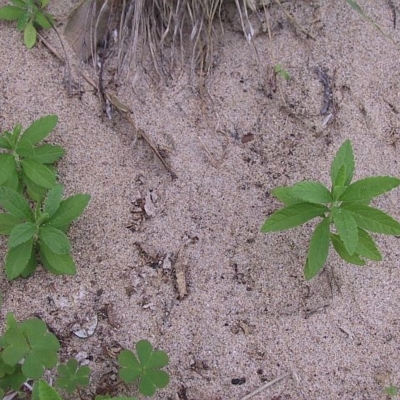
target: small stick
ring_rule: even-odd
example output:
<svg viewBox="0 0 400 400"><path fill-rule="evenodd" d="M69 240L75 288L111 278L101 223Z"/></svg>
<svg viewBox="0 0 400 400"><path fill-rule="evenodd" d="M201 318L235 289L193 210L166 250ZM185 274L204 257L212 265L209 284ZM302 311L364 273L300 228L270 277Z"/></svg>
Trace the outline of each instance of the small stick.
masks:
<svg viewBox="0 0 400 400"><path fill-rule="evenodd" d="M243 397L241 400L245 400L249 399L255 395L259 393L269 387L278 382L291 375L291 373L287 373L287 374L280 376L262 386L249 394Z"/></svg>
<svg viewBox="0 0 400 400"><path fill-rule="evenodd" d="M202 140L200 136L198 136L198 139L203 148L208 156L211 163L215 168L217 167L217 163L216 161L207 147Z"/></svg>

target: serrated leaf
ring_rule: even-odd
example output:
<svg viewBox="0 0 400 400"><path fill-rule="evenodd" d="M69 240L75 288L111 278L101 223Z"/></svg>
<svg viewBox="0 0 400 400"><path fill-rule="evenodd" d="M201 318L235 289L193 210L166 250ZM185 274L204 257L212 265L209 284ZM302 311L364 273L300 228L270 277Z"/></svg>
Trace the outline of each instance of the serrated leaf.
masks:
<svg viewBox="0 0 400 400"><path fill-rule="evenodd" d="M8 281L16 278L23 272L27 265L31 256L33 244L33 239L31 239L19 245L8 250L6 257L5 266L6 274Z"/></svg>
<svg viewBox="0 0 400 400"><path fill-rule="evenodd" d="M35 27L34 26L32 21L28 23L24 30L24 42L27 48L30 49L35 45L37 37L37 32Z"/></svg>
<svg viewBox="0 0 400 400"><path fill-rule="evenodd" d="M47 246L42 242L39 244L40 249L40 253L41 259L45 267L51 272L55 274L63 274L72 275L76 274L76 267L73 259L70 254L62 254L62 255L55 253Z"/></svg>
<svg viewBox="0 0 400 400"><path fill-rule="evenodd" d="M71 249L71 246L67 235L58 229L48 225L44 225L39 228L39 237L42 242L53 252L60 255L69 253Z"/></svg>
<svg viewBox="0 0 400 400"><path fill-rule="evenodd" d="M353 177L355 163L354 162L354 156L353 151L350 140L346 140L342 145L338 151L335 157L331 167L331 176L332 186L334 187L337 185L341 186L345 186L349 185Z"/></svg>
<svg viewBox="0 0 400 400"><path fill-rule="evenodd" d="M333 221L338 233L346 248L347 252L351 255L355 252L358 242L358 233L357 224L351 213L341 208L337 207L333 207L332 211L332 215Z"/></svg>
<svg viewBox="0 0 400 400"><path fill-rule="evenodd" d="M0 234L9 235L11 234L11 232L15 226L21 223L20 219L10 214L6 213L0 213Z"/></svg>
<svg viewBox="0 0 400 400"><path fill-rule="evenodd" d="M25 11L17 7L16 7L8 5L5 6L0 8L0 19L10 21L18 20L25 12Z"/></svg>
<svg viewBox="0 0 400 400"><path fill-rule="evenodd" d="M50 164L55 162L61 158L65 153L65 151L61 146L46 144L45 144L35 148L34 153L30 158L35 160L43 164Z"/></svg>
<svg viewBox="0 0 400 400"><path fill-rule="evenodd" d="M58 387L64 388L68 393L72 393L74 391L79 387L85 386L89 385L90 379L90 368L87 366L83 366L79 367L77 360L71 358L66 364L58 366L58 372L59 376L56 383Z"/></svg>
<svg viewBox="0 0 400 400"><path fill-rule="evenodd" d="M0 154L0 185L7 181L16 169L16 165L14 156L11 154Z"/></svg>
<svg viewBox="0 0 400 400"><path fill-rule="evenodd" d="M22 172L22 180L24 184L26 187L26 191L30 199L37 203L41 203L44 199L48 189L45 188L36 184L31 180Z"/></svg>
<svg viewBox="0 0 400 400"><path fill-rule="evenodd" d="M59 118L55 115L49 115L40 118L32 123L23 133L20 140L22 141L27 140L34 145L36 144L45 138L53 131L56 126Z"/></svg>
<svg viewBox="0 0 400 400"><path fill-rule="evenodd" d="M286 187L282 186L284 187L280 187L274 188L271 192L273 196L274 196L286 205L286 206L296 204L304 202L303 201L293 197L291 193L291 187Z"/></svg>
<svg viewBox="0 0 400 400"><path fill-rule="evenodd" d="M43 380L38 380L40 381L35 382L33 389L32 396L32 400L62 400L62 399L55 389L48 384L48 383Z"/></svg>
<svg viewBox="0 0 400 400"><path fill-rule="evenodd" d="M324 218L316 228L311 238L309 248L306 265L304 271L305 280L309 280L318 274L318 273L322 268L326 261L328 255L330 242L330 218Z"/></svg>
<svg viewBox="0 0 400 400"><path fill-rule="evenodd" d="M25 358L22 368L22 372L30 379L39 379L43 374L46 369L50 369L54 367L58 360L58 352L60 345L55 335L49 332L45 323L37 318L32 318L20 324L21 328L29 344L30 349Z"/></svg>
<svg viewBox="0 0 400 400"><path fill-rule="evenodd" d="M33 221L33 214L28 203L20 194L13 190L9 188L5 187L0 187L0 205L7 211L14 216L20 219L24 220Z"/></svg>
<svg viewBox="0 0 400 400"><path fill-rule="evenodd" d="M400 185L400 179L394 177L386 176L378 176L376 177L371 177L359 180L349 185L342 195L339 198L340 201L354 202L359 201L368 201L389 191Z"/></svg>
<svg viewBox="0 0 400 400"><path fill-rule="evenodd" d="M44 202L44 212L49 214L50 217L52 217L58 209L61 203L62 199L63 191L63 187L61 184L57 184L50 190L48 192Z"/></svg>
<svg viewBox="0 0 400 400"><path fill-rule="evenodd" d="M86 194L78 194L65 199L67 200L62 201L58 209L48 222L48 225L61 229L63 226L68 225L82 214L89 202L90 196Z"/></svg>
<svg viewBox="0 0 400 400"><path fill-rule="evenodd" d="M21 161L21 165L23 169L24 174L35 184L44 188L51 189L56 183L55 174L51 171L45 166L39 162L29 157Z"/></svg>
<svg viewBox="0 0 400 400"><path fill-rule="evenodd" d="M387 214L382 211L372 207L360 204L342 204L340 207L352 213L352 215L356 222L359 227L372 232L385 234L390 235L400 235L400 223Z"/></svg>
<svg viewBox="0 0 400 400"><path fill-rule="evenodd" d="M300 203L285 207L273 213L264 223L261 228L261 232L265 233L268 232L280 231L292 228L300 225L316 217L321 216L329 210L326 206L318 204L306 203Z"/></svg>
<svg viewBox="0 0 400 400"><path fill-rule="evenodd" d="M361 256L365 257L374 261L382 261L382 256L374 241L370 235L364 230L358 227L359 242L357 246L356 253Z"/></svg>
<svg viewBox="0 0 400 400"><path fill-rule="evenodd" d="M26 242L31 239L32 239L35 234L37 230L36 224L31 222L28 222L16 225L11 232L8 243L8 248L14 248L19 245Z"/></svg>
<svg viewBox="0 0 400 400"><path fill-rule="evenodd" d="M331 234L331 240L334 248L340 257L347 262L357 265L361 266L365 265L365 260L361 259L359 254L355 253L351 255L348 253L344 244L341 240L339 236L335 234Z"/></svg>
<svg viewBox="0 0 400 400"><path fill-rule="evenodd" d="M14 170L7 180L1 185L9 188L13 190L19 192L17 193L22 193L22 185L20 181L19 180L19 176L17 170Z"/></svg>
<svg viewBox="0 0 400 400"><path fill-rule="evenodd" d="M304 181L296 184L292 187L289 193L294 197L299 199L305 202L316 203L328 203L332 202L332 197L330 192L323 184L319 182L308 181Z"/></svg>

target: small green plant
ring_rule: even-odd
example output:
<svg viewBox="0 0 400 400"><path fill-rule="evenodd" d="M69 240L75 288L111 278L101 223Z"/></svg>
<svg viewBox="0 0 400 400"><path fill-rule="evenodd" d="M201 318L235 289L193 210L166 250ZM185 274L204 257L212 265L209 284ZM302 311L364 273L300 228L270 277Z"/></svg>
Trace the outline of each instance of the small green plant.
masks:
<svg viewBox="0 0 400 400"><path fill-rule="evenodd" d="M331 241L334 248L341 258L350 263L358 265L365 265L364 258L376 261L381 261L382 257L373 239L367 231L391 235L400 235L400 223L385 213L368 205L374 198L395 188L400 185L400 179L388 176L368 177L352 183L355 164L353 151L350 141L346 140L340 148L335 157L331 167L331 177L332 187L329 191L321 182L306 181L300 182L290 187L279 187L272 190L272 194L284 203L284 207L271 215L261 227L261 233L273 232L285 230L301 225L314 218L319 217L323 220L318 224L311 238L304 270L306 280L313 278L323 267L327 258Z"/></svg>
<svg viewBox="0 0 400 400"><path fill-rule="evenodd" d="M0 155L0 185L9 187L21 193L25 189L32 200L39 201L43 199L47 190L52 188L56 183L56 171L52 164L61 158L65 152L63 148L57 145L45 144L37 145L53 131L59 118L55 115L49 115L34 121L22 134L22 125L17 125L11 133L7 131L0 135L0 148L4 150Z"/></svg>
<svg viewBox="0 0 400 400"><path fill-rule="evenodd" d="M283 68L280 64L277 64L274 68L274 70L275 74L279 75L284 79L287 81L291 80L290 79L290 75L288 71Z"/></svg>
<svg viewBox="0 0 400 400"><path fill-rule="evenodd" d="M32 400L62 400L59 390L51 386L42 379L45 370L51 369L57 365L60 346L59 342L55 335L49 332L45 323L39 319L33 318L18 324L11 313L6 316L7 324L4 334L0 338L0 400L9 392L20 392L23 385L30 389L31 385L24 385L29 381L33 381ZM168 364L168 357L165 352L153 349L152 345L146 340L140 340L136 346L139 362L130 350L123 350L118 358L121 368L119 374L123 382L128 384L140 377L139 392L147 396L155 394L155 388L164 388L169 382L169 375L160 369ZM88 386L90 381L90 369L87 365L79 367L78 363L75 359L71 359L65 364L58 365L58 376L55 386L69 393L78 392L81 399L80 388ZM95 400L136 400L136 398L128 396L111 397L107 394L95 396Z"/></svg>
<svg viewBox="0 0 400 400"><path fill-rule="evenodd" d="M58 184L49 191L43 203L37 203L33 211L26 199L19 193L7 187L0 187L0 204L8 213L0 213L0 234L9 235L8 246L8 251L6 256L5 267L7 279L12 280L19 276L27 277L33 273L37 266L37 254L39 254L44 267L54 274L76 274L76 267L70 251L71 247L68 237L65 233L68 229L71 223L81 215L90 200L90 196L86 194L77 194L62 201L63 186Z"/></svg>
<svg viewBox="0 0 400 400"><path fill-rule="evenodd" d="M24 42L27 48L31 48L35 45L37 38L37 28L51 29L54 24L53 17L42 9L47 6L49 0L11 0L12 5L7 5L0 8L0 19L17 22L17 29L20 31L24 31Z"/></svg>
<svg viewBox="0 0 400 400"><path fill-rule="evenodd" d="M389 397L393 397L398 395L398 387L394 385L391 385L385 388L385 392Z"/></svg>
<svg viewBox="0 0 400 400"><path fill-rule="evenodd" d="M132 383L139 378L139 392L146 396L153 396L157 388L163 388L167 386L169 382L169 375L160 369L167 365L169 361L167 354L165 352L158 350L154 350L151 344L146 340L137 341L136 348L138 358L129 350L123 350L119 355L118 360L121 367L119 374L120 378L126 383Z"/></svg>

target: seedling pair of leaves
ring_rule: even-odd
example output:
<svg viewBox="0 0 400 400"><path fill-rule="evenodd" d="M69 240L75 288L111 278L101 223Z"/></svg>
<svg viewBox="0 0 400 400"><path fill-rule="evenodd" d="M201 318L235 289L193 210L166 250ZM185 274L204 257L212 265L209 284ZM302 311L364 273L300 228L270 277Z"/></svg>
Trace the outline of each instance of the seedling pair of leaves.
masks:
<svg viewBox="0 0 400 400"><path fill-rule="evenodd" d="M33 211L29 203L21 194L5 186L0 187L0 204L8 213L0 213L0 234L9 235L8 248L5 264L6 276L9 281L19 276L26 277L32 274L37 266L37 256L39 255L43 265L46 269L55 274L76 274L76 267L71 252L71 246L66 233L71 223L81 215L90 200L90 196L86 194L77 194L62 201L63 189L62 184L56 184L48 193L43 203L37 203Z"/></svg>
<svg viewBox="0 0 400 400"><path fill-rule="evenodd" d="M56 183L56 169L51 165L62 157L65 152L63 148L57 145L45 144L38 145L44 139L53 131L58 121L57 115L48 115L33 122L23 133L21 125L17 125L12 132L5 131L0 137L0 148L5 149L0 155L0 186L6 186L21 193L26 190L30 198L35 201L42 201L48 189L51 189Z"/></svg>
<svg viewBox="0 0 400 400"><path fill-rule="evenodd" d="M27 380L34 380L32 395L32 400L62 400L61 396L57 390L41 379L46 369L54 368L58 361L58 352L60 345L55 335L49 332L45 323L39 319L33 318L18 324L11 312L7 317L7 324L5 332L0 338L0 400L4 397L5 393L10 390L18 392ZM164 388L169 382L168 373L159 370L168 364L168 357L165 352L153 349L152 345L145 339L136 344L138 358L129 350L123 350L119 357L121 379L126 383L131 383L139 379L139 392L147 396L154 395L156 388ZM58 377L55 385L69 393L71 393L82 387L89 385L91 372L89 366L80 366L74 358L65 363L58 366ZM135 397L99 395L94 400L136 400Z"/></svg>
<svg viewBox="0 0 400 400"><path fill-rule="evenodd" d="M0 8L0 19L17 22L17 29L20 31L24 31L24 42L27 48L31 48L35 45L37 38L37 28L50 29L54 24L53 17L42 9L47 6L49 0L11 0L12 5L7 5Z"/></svg>
<svg viewBox="0 0 400 400"><path fill-rule="evenodd" d="M301 225L314 218L319 217L323 220L318 224L311 238L304 273L306 280L313 278L323 267L328 256L330 243L342 259L350 263L358 265L365 265L365 259L380 261L382 256L373 239L368 232L379 233L390 235L400 235L400 223L384 212L369 205L374 198L395 188L400 185L400 179L388 176L379 176L365 178L352 183L355 165L353 151L350 141L346 140L342 145L336 155L331 167L331 177L332 187L329 191L321 182L306 181L300 182L290 187L279 187L272 190L272 194L284 203L284 207L271 215L260 228L262 233L273 232L285 230Z"/></svg>

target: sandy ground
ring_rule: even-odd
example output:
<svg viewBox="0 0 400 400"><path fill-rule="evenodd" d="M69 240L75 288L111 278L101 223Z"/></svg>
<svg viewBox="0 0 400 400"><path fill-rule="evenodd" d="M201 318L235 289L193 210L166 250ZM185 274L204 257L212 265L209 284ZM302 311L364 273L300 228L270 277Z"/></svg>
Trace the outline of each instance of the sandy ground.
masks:
<svg viewBox="0 0 400 400"><path fill-rule="evenodd" d="M215 62L202 96L183 73L160 87L145 73L133 89L129 80L122 81L115 92L132 110L137 126L143 129L163 151L177 177L174 181L142 138L136 141L130 126L120 117L104 122L97 97L85 82L83 96L68 97L63 84L63 66L42 44L29 51L23 47L22 36L11 23L0 22L0 130L10 129L20 121L25 127L40 116L56 113L60 121L49 141L65 146L67 153L59 165L61 180L68 194L87 192L93 197L88 209L69 231L79 272L75 277L56 277L40 269L30 279L7 282L2 273L0 287L4 295L1 317L12 310L19 321L35 314L48 323L62 341L61 359L77 356L93 369L91 393L114 383L116 367L112 354L122 347L131 348L138 339L146 338L170 355L171 384L153 398L157 399L206 400L239 399L276 377L289 373L288 377L252 398L256 400L385 399L384 388L392 383L400 386L400 292L399 237L376 237L385 259L361 268L344 263L331 251L325 271L309 283L301 275L313 224L278 234L263 235L258 231L264 219L280 205L269 193L274 187L312 178L329 184L329 166L342 141L349 138L355 148L357 178L376 175L400 176L399 154L400 138L400 91L399 48L366 23L342 1L303 0L284 5L316 39L308 39L292 26L278 6L271 7L273 41L261 31L254 41L260 61L237 28L238 22L226 17L223 34L216 28ZM394 28L392 10L387 0L359 1L384 31L400 43L400 27ZM322 114L324 88L314 68L322 67L332 79L335 117L325 127ZM70 332L96 314L99 321L94 336L80 340ZM398 190L377 200L376 205L400 219ZM278 77L276 94L270 81L272 66L279 63L292 75L289 83ZM54 1L49 10L58 16L67 14L75 2ZM186 278L188 295L180 299L176 276ZM55 34L48 32L45 36L58 47ZM6 239L0 238L0 254L6 251ZM74 74L78 62L70 52Z"/></svg>

